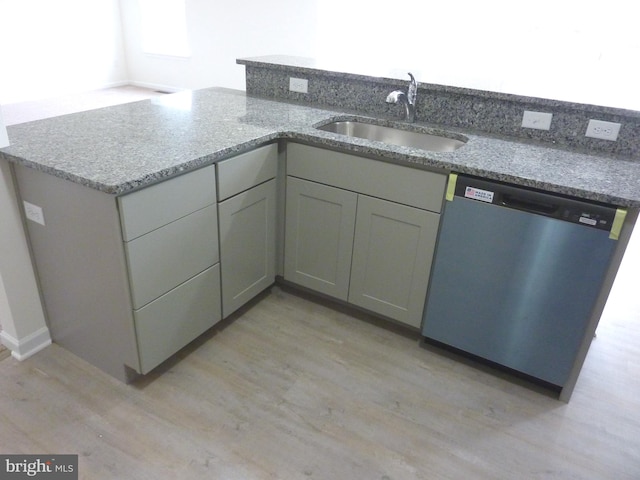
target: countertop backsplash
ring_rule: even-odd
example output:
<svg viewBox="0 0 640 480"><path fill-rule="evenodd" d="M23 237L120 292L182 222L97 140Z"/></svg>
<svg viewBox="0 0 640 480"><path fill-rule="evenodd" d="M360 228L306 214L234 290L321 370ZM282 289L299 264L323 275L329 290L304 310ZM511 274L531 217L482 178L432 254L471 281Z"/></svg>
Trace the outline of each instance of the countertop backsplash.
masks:
<svg viewBox="0 0 640 480"><path fill-rule="evenodd" d="M640 112L636 111L463 88L423 83L418 79L417 121L433 124L475 130L481 132L535 140L569 148L613 154L640 160ZM247 94L313 105L342 108L356 110L368 115L400 118L403 106L386 104L385 99L390 91L406 87L409 81L402 80L326 70L311 59L286 56L267 56L239 59L237 63L245 65ZM604 140L586 137L585 133L590 119L621 123L617 141ZM549 131L521 127L524 110L554 114ZM308 94L293 92L289 90L289 77L308 79Z"/></svg>

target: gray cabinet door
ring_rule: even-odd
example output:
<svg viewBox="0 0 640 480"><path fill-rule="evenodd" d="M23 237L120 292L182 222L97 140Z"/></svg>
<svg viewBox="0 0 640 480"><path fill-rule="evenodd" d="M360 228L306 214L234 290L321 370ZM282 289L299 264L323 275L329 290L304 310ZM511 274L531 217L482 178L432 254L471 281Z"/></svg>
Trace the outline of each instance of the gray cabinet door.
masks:
<svg viewBox="0 0 640 480"><path fill-rule="evenodd" d="M203 272L145 306L134 313L137 342L141 367L140 372L146 374L154 368L215 324L221 319L220 298L220 266L217 264Z"/></svg>
<svg viewBox="0 0 640 480"><path fill-rule="evenodd" d="M204 208L126 243L125 247L128 261L133 304L134 309L138 309L192 277L218 262L218 225L216 205L210 205Z"/></svg>
<svg viewBox="0 0 640 480"><path fill-rule="evenodd" d="M366 196L359 195L349 298L349 302L415 327L420 327L439 221L438 214L399 204Z"/></svg>
<svg viewBox="0 0 640 480"><path fill-rule="evenodd" d="M230 198L219 204L219 222L222 286L222 299L223 317L226 317L273 283L275 279L275 246L276 184L275 180L270 180L245 192Z"/></svg>
<svg viewBox="0 0 640 480"><path fill-rule="evenodd" d="M346 301L348 295L353 239L357 201L357 194L340 189L292 177L287 177L285 244L285 279L314 290Z"/></svg>

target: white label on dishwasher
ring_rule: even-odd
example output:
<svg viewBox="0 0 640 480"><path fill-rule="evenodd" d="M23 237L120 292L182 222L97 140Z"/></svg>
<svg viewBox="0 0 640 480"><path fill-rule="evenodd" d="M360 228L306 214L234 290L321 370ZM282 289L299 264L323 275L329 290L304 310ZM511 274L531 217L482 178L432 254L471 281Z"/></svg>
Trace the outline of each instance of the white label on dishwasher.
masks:
<svg viewBox="0 0 640 480"><path fill-rule="evenodd" d="M464 197L489 203L493 203L494 192L484 190L475 188L470 186L465 187L465 192Z"/></svg>
<svg viewBox="0 0 640 480"><path fill-rule="evenodd" d="M597 224L597 220L596 219L592 219L588 217L584 216L582 216L579 218L579 222L593 226L594 226Z"/></svg>

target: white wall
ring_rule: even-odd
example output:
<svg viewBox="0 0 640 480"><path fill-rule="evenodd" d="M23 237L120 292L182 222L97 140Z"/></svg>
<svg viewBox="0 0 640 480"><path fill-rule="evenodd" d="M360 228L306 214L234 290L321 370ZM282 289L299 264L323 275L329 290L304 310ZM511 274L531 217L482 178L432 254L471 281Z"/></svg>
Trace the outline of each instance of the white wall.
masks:
<svg viewBox="0 0 640 480"><path fill-rule="evenodd" d="M0 106L0 148L5 147L9 145L9 141L8 136L5 125L3 120L2 113L1 104Z"/></svg>
<svg viewBox="0 0 640 480"><path fill-rule="evenodd" d="M28 357L51 343L50 333L46 325L44 314L17 203L11 172L5 161L0 166L0 327L0 342L10 348L14 357L21 359ZM9 143L0 108L0 148L7 146Z"/></svg>
<svg viewBox="0 0 640 480"><path fill-rule="evenodd" d="M244 67L235 64L236 58L277 53L306 56L313 56L316 38L316 0L273 0L266 2L254 0L237 0L229 2L216 2L209 0L186 0L187 26L192 54L190 58L176 58L144 54L140 34L140 18L137 0L121 0L130 78L137 85L174 89L187 88L191 89L215 86L244 89Z"/></svg>
<svg viewBox="0 0 640 480"><path fill-rule="evenodd" d="M28 357L51 343L50 334L45 322L42 306L21 220L10 170L6 162L1 162L0 167L0 245L0 323L2 327L0 334L0 342L11 349L14 357L21 359Z"/></svg>
<svg viewBox="0 0 640 480"><path fill-rule="evenodd" d="M457 86L640 110L640 97L637 93L640 77L636 59L640 58L640 36L637 32L640 15L640 3L628 0L540 0L525 2L506 0L404 0L395 6L368 0L322 0L319 4L317 51L314 56L349 65L360 64L406 72L410 68L422 82ZM353 51L343 47L345 38L366 39L365 47L355 55Z"/></svg>
<svg viewBox="0 0 640 480"><path fill-rule="evenodd" d="M193 55L188 60L143 54L141 46L137 0L121 0L130 77L136 84L172 88L201 88L213 85L244 89L243 68L235 65L235 58L268 54L289 54L325 59L351 69L375 70L386 74L391 70L403 79L408 69L416 73L419 81L640 110L640 96L636 94L640 71L633 59L640 58L640 36L636 34L640 3L627 0L564 0L538 0L534 2L516 2L505 0L404 0L396 5L367 0L275 0L268 2L245 0L221 3L207 0L186 0L188 29Z"/></svg>
<svg viewBox="0 0 640 480"><path fill-rule="evenodd" d="M128 82L128 80L118 0L0 0L0 103L12 103L95 89ZM0 165L0 324L2 328L0 341L11 349L16 358L25 358L51 343L25 238L10 172L6 165ZM4 126L0 119L0 131L4 132Z"/></svg>
<svg viewBox="0 0 640 480"><path fill-rule="evenodd" d="M157 88L179 89L218 86L244 89L244 68L235 64L236 58L276 53L324 58L353 67L361 65L400 72L411 69L421 81L636 109L640 109L640 98L635 91L640 83L640 71L633 60L640 57L640 36L636 34L640 4L627 0L581 0L521 2L502 0L405 0L397 5L361 0L236 0L230 3L207 0L186 0L187 26L192 53L189 59L144 54L141 45L138 0L0 0L0 103L8 103L130 82Z"/></svg>
<svg viewBox="0 0 640 480"><path fill-rule="evenodd" d="M110 85L122 84L128 81L118 0L0 0L0 103L12 103L95 89Z"/></svg>
<svg viewBox="0 0 640 480"><path fill-rule="evenodd" d="M0 224L2 228L0 239L0 284L6 295L0 295L0 322L4 330L17 340L25 337L45 326L44 316L22 224L16 200L11 174L7 164L4 162L0 164L0 201L4 207L0 209Z"/></svg>

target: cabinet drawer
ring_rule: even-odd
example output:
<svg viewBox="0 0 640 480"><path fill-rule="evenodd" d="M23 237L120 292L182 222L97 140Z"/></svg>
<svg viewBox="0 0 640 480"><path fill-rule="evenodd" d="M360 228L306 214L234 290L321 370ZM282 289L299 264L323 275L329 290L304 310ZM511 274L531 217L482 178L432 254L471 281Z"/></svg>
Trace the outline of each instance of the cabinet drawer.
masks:
<svg viewBox="0 0 640 480"><path fill-rule="evenodd" d="M161 363L215 324L221 319L219 263L137 311L134 312L136 334L140 360L141 373L145 374Z"/></svg>
<svg viewBox="0 0 640 480"><path fill-rule="evenodd" d="M207 167L182 175L118 198L124 240L128 241L211 204L216 202L215 165Z"/></svg>
<svg viewBox="0 0 640 480"><path fill-rule="evenodd" d="M277 168L278 149L277 144L271 144L217 163L218 183L218 199L221 201L251 188L276 176Z"/></svg>
<svg viewBox="0 0 640 480"><path fill-rule="evenodd" d="M125 248L128 261L133 304L134 308L139 308L219 261L217 226L217 214L216 205L211 205L126 243Z"/></svg>
<svg viewBox="0 0 640 480"><path fill-rule="evenodd" d="M446 175L352 155L290 142L287 146L287 175L306 179L360 193L435 212L441 211L447 179Z"/></svg>

